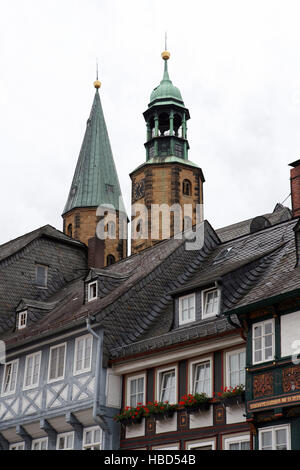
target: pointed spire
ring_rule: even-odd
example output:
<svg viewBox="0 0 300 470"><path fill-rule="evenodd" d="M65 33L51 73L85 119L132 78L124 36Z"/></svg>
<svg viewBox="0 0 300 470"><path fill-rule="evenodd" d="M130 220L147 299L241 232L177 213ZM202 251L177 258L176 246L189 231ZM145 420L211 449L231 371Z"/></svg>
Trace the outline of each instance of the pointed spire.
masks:
<svg viewBox="0 0 300 470"><path fill-rule="evenodd" d="M109 204L113 205L116 209L125 213L125 208L122 201L121 206L123 207L119 207L119 197L121 197L121 190L112 152L99 94L100 83L98 79L94 84L96 91L90 115L88 121L74 176L66 205L64 209L63 215L75 208L84 207L96 207Z"/></svg>
<svg viewBox="0 0 300 470"><path fill-rule="evenodd" d="M161 83L166 82L172 83L172 82L169 77L168 68L168 64L167 60L164 60L165 64L164 62L164 70L163 81L162 79Z"/></svg>

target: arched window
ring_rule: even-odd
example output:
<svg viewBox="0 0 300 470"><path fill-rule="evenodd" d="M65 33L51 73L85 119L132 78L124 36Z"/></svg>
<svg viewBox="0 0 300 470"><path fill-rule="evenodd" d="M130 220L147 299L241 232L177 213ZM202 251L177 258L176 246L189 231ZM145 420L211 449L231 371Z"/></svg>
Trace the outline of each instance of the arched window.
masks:
<svg viewBox="0 0 300 470"><path fill-rule="evenodd" d="M183 182L183 194L187 196L190 196L192 191L191 192L192 187L191 189L191 184L189 180L185 179Z"/></svg>
<svg viewBox="0 0 300 470"><path fill-rule="evenodd" d="M67 230L67 235L70 237L72 237L73 233L72 224L69 224Z"/></svg>
<svg viewBox="0 0 300 470"><path fill-rule="evenodd" d="M159 115L159 127L160 135L162 136L171 134L170 133L170 122L168 113L164 112Z"/></svg>
<svg viewBox="0 0 300 470"><path fill-rule="evenodd" d="M113 255L109 254L107 257L107 266L109 266L115 263L115 257Z"/></svg>

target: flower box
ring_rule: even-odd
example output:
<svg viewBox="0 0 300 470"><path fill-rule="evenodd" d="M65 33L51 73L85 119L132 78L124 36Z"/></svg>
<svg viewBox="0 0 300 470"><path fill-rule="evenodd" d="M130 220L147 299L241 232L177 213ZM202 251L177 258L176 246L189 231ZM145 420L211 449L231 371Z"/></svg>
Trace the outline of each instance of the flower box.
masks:
<svg viewBox="0 0 300 470"><path fill-rule="evenodd" d="M241 404L245 402L245 392L242 392L238 394L233 394L230 396L224 397L222 401L223 401L224 406L230 407L233 406Z"/></svg>
<svg viewBox="0 0 300 470"><path fill-rule="evenodd" d="M200 403L199 403L192 406L185 407L187 414L195 413L201 411L208 411L210 407L210 402L208 401Z"/></svg>
<svg viewBox="0 0 300 470"><path fill-rule="evenodd" d="M118 421L124 426L131 426L136 424L140 424L142 422L143 416L139 416L139 417L132 419L133 418L128 418Z"/></svg>
<svg viewBox="0 0 300 470"><path fill-rule="evenodd" d="M167 410L169 411L165 411L165 412L152 415L155 419L157 421L162 421L167 419L171 419L173 417L175 410Z"/></svg>

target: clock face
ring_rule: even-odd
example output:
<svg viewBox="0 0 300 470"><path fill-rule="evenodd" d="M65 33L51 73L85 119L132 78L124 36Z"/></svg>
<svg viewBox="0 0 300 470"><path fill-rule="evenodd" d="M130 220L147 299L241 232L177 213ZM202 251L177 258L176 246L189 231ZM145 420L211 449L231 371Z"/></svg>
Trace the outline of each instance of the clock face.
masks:
<svg viewBox="0 0 300 470"><path fill-rule="evenodd" d="M141 181L134 184L133 189L133 201L135 201L145 196L145 182L146 181L142 180Z"/></svg>

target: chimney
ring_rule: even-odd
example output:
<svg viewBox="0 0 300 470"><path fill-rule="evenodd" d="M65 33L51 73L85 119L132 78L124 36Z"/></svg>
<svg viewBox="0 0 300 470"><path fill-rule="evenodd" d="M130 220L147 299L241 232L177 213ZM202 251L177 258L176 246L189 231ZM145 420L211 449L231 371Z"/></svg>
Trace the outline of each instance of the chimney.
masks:
<svg viewBox="0 0 300 470"><path fill-rule="evenodd" d="M89 268L103 268L105 264L104 259L104 253L105 245L104 240L99 239L96 235L95 237L89 239L88 242L88 264Z"/></svg>
<svg viewBox="0 0 300 470"><path fill-rule="evenodd" d="M293 217L299 217L300 215L300 160L298 160L288 165L292 167L292 168L290 172L291 190L292 209Z"/></svg>

